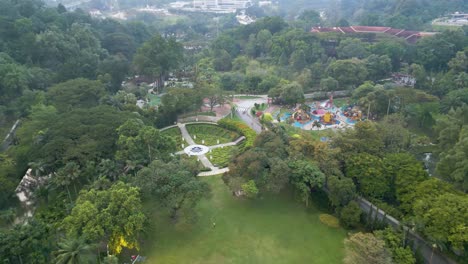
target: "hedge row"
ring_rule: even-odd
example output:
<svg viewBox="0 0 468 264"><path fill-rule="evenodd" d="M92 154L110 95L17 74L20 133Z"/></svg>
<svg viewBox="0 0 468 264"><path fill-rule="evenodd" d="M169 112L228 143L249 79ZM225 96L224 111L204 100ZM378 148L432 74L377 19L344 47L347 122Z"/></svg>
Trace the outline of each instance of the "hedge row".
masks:
<svg viewBox="0 0 468 264"><path fill-rule="evenodd" d="M232 120L230 119L222 119L218 121L218 125L222 127L227 129L236 131L242 135L246 138L245 141L244 148L247 149L253 146L253 144L257 135L256 132L247 125L241 122Z"/></svg>

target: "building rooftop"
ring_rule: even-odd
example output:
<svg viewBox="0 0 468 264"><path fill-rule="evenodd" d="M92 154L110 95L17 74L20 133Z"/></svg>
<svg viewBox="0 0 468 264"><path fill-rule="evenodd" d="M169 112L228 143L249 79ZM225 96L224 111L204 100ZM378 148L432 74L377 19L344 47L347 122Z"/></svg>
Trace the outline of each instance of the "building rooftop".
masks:
<svg viewBox="0 0 468 264"><path fill-rule="evenodd" d="M423 37L431 36L437 33L433 32L425 32L413 31L402 29L396 29L389 27L360 26L352 26L348 27L313 27L310 32L314 33L333 32L345 34L360 33L377 33L391 35L398 37L403 38L410 43L415 43L419 39Z"/></svg>

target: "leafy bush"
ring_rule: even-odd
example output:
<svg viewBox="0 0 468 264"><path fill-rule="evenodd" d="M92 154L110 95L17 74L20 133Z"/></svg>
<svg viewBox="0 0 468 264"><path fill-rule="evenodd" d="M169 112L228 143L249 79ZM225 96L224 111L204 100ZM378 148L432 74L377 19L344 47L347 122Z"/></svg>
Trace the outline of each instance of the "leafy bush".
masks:
<svg viewBox="0 0 468 264"><path fill-rule="evenodd" d="M252 198L256 197L259 191L254 181L252 180L249 181L241 186L242 188L242 189L247 197Z"/></svg>
<svg viewBox="0 0 468 264"><path fill-rule="evenodd" d="M222 148L217 148L213 149L210 154L208 155L213 157L210 160L213 165L217 166L218 167L227 167L230 161L232 156L235 151L236 147L226 147Z"/></svg>
<svg viewBox="0 0 468 264"><path fill-rule="evenodd" d="M359 224L362 212L360 207L359 206L356 201L351 201L350 203L341 209L340 214L340 220L342 224L346 227L351 228L355 227Z"/></svg>
<svg viewBox="0 0 468 264"><path fill-rule="evenodd" d="M227 129L236 131L242 135L246 138L243 148L246 149L252 147L254 142L257 135L256 132L247 125L241 122L232 120L230 119L222 119L218 121L218 125Z"/></svg>
<svg viewBox="0 0 468 264"><path fill-rule="evenodd" d="M327 214L320 214L319 218L322 223L330 227L337 228L339 228L340 227L339 222L339 220L335 217L331 215Z"/></svg>

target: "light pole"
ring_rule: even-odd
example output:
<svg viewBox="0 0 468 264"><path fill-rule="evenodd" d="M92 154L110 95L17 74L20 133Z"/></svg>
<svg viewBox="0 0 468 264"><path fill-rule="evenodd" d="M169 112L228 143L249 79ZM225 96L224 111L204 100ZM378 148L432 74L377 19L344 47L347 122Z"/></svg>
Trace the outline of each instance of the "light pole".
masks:
<svg viewBox="0 0 468 264"><path fill-rule="evenodd" d="M432 244L432 250L430 259L429 263L432 264L433 254L434 256L434 251L437 246L436 244Z"/></svg>

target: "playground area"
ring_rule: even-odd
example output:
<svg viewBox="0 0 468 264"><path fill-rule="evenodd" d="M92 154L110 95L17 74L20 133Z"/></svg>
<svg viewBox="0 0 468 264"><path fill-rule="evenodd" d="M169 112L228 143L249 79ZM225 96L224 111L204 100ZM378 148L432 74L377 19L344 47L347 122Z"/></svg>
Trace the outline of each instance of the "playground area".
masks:
<svg viewBox="0 0 468 264"><path fill-rule="evenodd" d="M335 129L350 127L354 126L356 122L363 120L363 115L360 108L347 102L341 102L339 106L334 103L333 96L332 94L329 99L324 101L318 101L310 103L306 103L299 105L295 108L291 109L285 109L283 108L275 110L273 113L274 122L284 122L305 130L312 130Z"/></svg>

